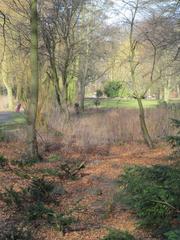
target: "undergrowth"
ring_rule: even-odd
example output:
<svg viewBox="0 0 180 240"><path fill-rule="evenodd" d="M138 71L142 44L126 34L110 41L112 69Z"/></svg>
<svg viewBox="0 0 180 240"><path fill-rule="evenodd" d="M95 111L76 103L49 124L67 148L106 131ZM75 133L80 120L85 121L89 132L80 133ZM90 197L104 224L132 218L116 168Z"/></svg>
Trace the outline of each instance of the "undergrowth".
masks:
<svg viewBox="0 0 180 240"><path fill-rule="evenodd" d="M74 219L70 216L61 212L54 211L52 207L47 206L47 204L52 203L59 203L55 200L60 196L65 193L64 188L60 185L58 185L53 182L46 180L43 178L35 178L31 180L31 181L28 187L23 189L20 191L16 191L13 187L5 188L5 192L1 193L0 198L6 205L12 209L21 220L31 224L33 224L33 222L41 220L43 224L46 224L55 228L60 231L64 232L73 221L74 223ZM16 238L12 238L12 240L16 239ZM18 240L22 238L17 238Z"/></svg>
<svg viewBox="0 0 180 240"><path fill-rule="evenodd" d="M116 202L120 201L127 205L131 208L134 209L139 219L140 226L152 228L156 234L159 234L169 240L178 240L179 238L176 231L179 227L180 223L180 169L175 167L155 165L151 167L145 167L135 166L126 168L124 174L120 177L119 181L119 185L121 189L119 193L114 197L114 201ZM172 236L176 236L177 234L178 238L172 238Z"/></svg>
<svg viewBox="0 0 180 240"><path fill-rule="evenodd" d="M104 237L100 240L135 240L135 239L132 235L127 232L118 230L116 230L112 229L114 230L110 230L107 236Z"/></svg>

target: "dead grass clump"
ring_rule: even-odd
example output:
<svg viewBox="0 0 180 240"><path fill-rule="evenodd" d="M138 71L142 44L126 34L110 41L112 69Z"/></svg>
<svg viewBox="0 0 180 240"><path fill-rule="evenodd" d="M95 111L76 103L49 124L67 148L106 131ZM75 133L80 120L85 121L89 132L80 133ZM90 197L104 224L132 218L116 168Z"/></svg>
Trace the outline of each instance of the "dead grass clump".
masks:
<svg viewBox="0 0 180 240"><path fill-rule="evenodd" d="M143 141L142 137L141 132L139 121L139 114L137 109L115 109L111 110L103 110L86 112L78 116L72 116L70 122L63 122L59 113L55 112L49 120L51 126L58 132L62 133L64 143L70 146L77 145L86 149L91 146L95 146L113 144L120 144L132 142ZM180 112L177 110L169 109L165 107L159 107L152 109L146 109L146 119L149 131L154 141L157 141L164 138L171 133L173 130L170 123L170 118L176 117L176 118L180 116Z"/></svg>

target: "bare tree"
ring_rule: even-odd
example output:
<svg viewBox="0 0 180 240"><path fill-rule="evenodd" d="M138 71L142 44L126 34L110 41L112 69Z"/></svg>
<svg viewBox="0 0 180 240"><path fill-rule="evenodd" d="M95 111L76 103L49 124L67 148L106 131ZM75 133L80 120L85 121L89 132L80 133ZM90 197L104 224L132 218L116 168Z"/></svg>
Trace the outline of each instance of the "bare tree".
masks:
<svg viewBox="0 0 180 240"><path fill-rule="evenodd" d="M44 15L42 18L42 31L43 37L45 44L50 65L50 70L49 75L53 82L57 100L61 110L67 111L68 99L68 92L70 80L74 73L74 66L76 61L77 53L77 45L76 34L80 13L82 8L83 0L70 1L66 1L54 0L50 2L46 2L44 9Z"/></svg>
<svg viewBox="0 0 180 240"><path fill-rule="evenodd" d="M32 0L31 3L31 102L30 100L28 115L29 113L29 128L28 135L30 147L30 157L34 159L39 159L38 145L37 140L37 134L36 125L38 106L38 96L39 88L38 59L38 19L37 4L37 0Z"/></svg>
<svg viewBox="0 0 180 240"><path fill-rule="evenodd" d="M151 18L151 16L154 16L154 6L151 1L141 0L136 0L130 1L123 0L124 7L126 13L122 15L125 19L126 29L128 33L128 45L129 51L127 61L129 65L130 74L129 89L130 87L131 96L136 99L139 107L139 114L140 124L144 140L147 145L151 148L153 147L153 142L150 136L146 122L145 117L145 113L142 101L146 96L149 90L161 79L163 71L170 64L171 60L170 58L169 61L165 66L160 66L159 62L163 56L164 49L163 45L164 43L157 32L159 32L156 21L150 27L150 23L146 25L147 19Z"/></svg>

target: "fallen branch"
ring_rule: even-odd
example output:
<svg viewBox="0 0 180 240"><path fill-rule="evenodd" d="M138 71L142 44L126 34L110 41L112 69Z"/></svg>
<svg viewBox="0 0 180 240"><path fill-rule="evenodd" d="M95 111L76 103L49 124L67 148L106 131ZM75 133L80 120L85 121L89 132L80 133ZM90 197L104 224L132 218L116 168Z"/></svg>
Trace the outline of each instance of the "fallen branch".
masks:
<svg viewBox="0 0 180 240"><path fill-rule="evenodd" d="M167 202L165 201L151 200L151 202L158 203L165 205L171 208L172 209L173 209L178 213L180 213L180 210L176 208Z"/></svg>

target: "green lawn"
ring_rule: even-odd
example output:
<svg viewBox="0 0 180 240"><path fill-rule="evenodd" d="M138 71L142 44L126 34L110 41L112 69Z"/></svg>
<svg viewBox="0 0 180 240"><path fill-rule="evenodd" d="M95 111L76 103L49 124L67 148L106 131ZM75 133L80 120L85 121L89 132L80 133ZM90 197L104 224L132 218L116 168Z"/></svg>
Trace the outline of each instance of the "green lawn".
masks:
<svg viewBox="0 0 180 240"><path fill-rule="evenodd" d="M101 99L100 102L101 102L100 106L97 107L100 108L108 108L106 109L113 108L138 108L138 105L136 100L134 99L124 100L126 99ZM143 100L143 104L145 108L151 108L155 107L159 104L158 101L154 100ZM85 102L85 107L88 108L96 108L96 106L94 104L95 99L86 99Z"/></svg>
<svg viewBox="0 0 180 240"><path fill-rule="evenodd" d="M8 112L10 113L0 113L0 130L6 129L4 130L12 129L22 126L24 126L26 123L26 119L24 114L22 113Z"/></svg>

